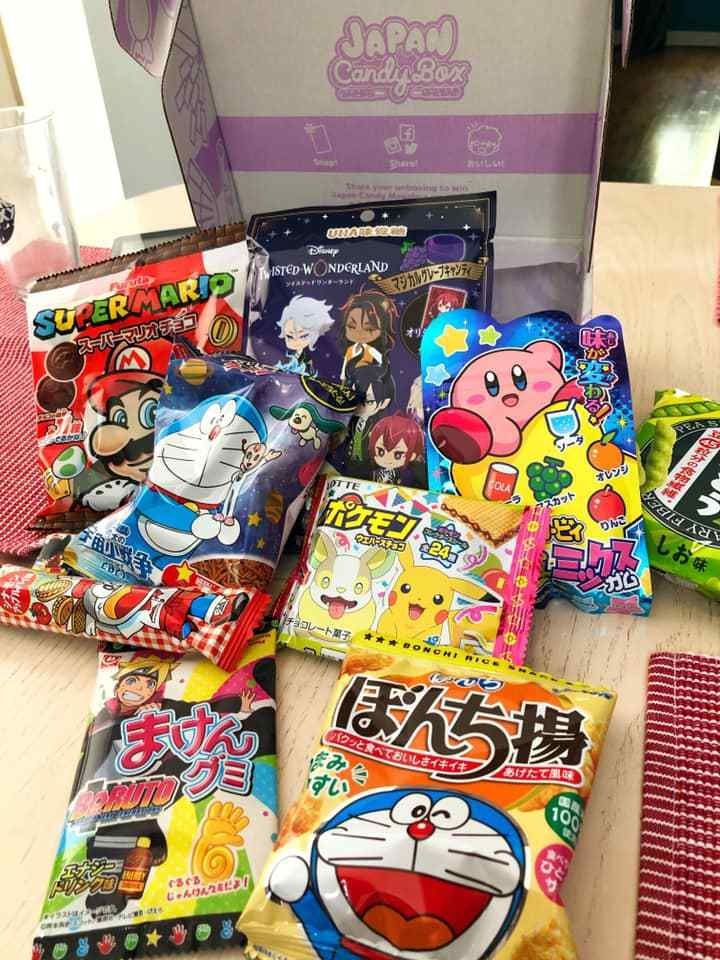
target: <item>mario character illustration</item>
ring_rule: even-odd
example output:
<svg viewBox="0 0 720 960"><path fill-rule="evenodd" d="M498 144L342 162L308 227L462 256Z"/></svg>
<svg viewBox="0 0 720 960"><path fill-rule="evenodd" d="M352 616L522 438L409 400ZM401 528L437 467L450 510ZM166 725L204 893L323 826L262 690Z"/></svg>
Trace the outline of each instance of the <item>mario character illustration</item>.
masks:
<svg viewBox="0 0 720 960"><path fill-rule="evenodd" d="M95 462L92 468L82 474L76 494L83 505L99 512L117 508L145 478L153 456L153 438L157 405L163 381L163 376L152 368L152 357L145 348L124 343L117 346L109 356L105 373L94 380L89 388L88 403L90 414L98 419L88 438L88 449Z"/></svg>
<svg viewBox="0 0 720 960"><path fill-rule="evenodd" d="M291 431L297 436L300 447L309 442L318 451L322 445L322 432L331 436L345 429L340 422L330 420L322 416L314 405L308 402L302 402L291 408L285 408L278 406L270 406L270 412L272 416L281 421L287 420Z"/></svg>
<svg viewBox="0 0 720 960"><path fill-rule="evenodd" d="M565 400L581 400L583 395L576 380L566 380L564 376L564 353L556 343L548 340L537 340L523 349L500 349L487 352L471 360L456 377L450 393L449 405L435 412L429 423L430 436L440 453L453 463L474 464L489 456L509 456L520 448L524 428L537 414L552 403Z"/></svg>
<svg viewBox="0 0 720 960"><path fill-rule="evenodd" d="M446 960L484 960L491 957L519 919L526 895L528 864L523 836L512 819L493 805L462 793L442 790L383 789L365 794L342 807L315 833L308 860L295 853L280 860L271 872L268 883L270 896L289 905L314 943L323 945L321 956L341 960L426 957L431 955Z"/></svg>

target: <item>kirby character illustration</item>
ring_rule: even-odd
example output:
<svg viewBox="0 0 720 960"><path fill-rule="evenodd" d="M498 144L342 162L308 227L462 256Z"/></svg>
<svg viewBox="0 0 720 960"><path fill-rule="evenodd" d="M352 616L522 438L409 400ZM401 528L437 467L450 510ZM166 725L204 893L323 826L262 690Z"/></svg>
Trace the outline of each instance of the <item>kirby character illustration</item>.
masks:
<svg viewBox="0 0 720 960"><path fill-rule="evenodd" d="M566 380L564 376L564 353L557 344L548 340L536 340L526 347L493 350L474 358L461 370L452 387L449 406L436 411L429 423L430 436L440 453L454 463L465 464L477 463L489 455L506 456L514 454L520 447L524 427L542 410L554 402L582 398L582 393L575 380Z"/></svg>
<svg viewBox="0 0 720 960"><path fill-rule="evenodd" d="M322 944L322 956L340 960L395 957L404 960L458 960L490 958L515 925L525 901L528 865L523 836L509 816L491 804L459 792L429 789L383 789L365 794L342 807L317 831L308 860L295 853L278 860L270 875L267 888L274 899L288 904L316 943Z"/></svg>

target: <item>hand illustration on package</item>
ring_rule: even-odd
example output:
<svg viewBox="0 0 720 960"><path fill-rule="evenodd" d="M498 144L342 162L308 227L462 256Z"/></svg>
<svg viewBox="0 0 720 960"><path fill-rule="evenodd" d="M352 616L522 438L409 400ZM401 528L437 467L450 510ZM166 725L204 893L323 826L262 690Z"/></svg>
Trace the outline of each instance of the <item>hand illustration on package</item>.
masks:
<svg viewBox="0 0 720 960"><path fill-rule="evenodd" d="M542 503L552 508L549 540L544 558L544 579L538 595L541 606L552 596L562 595L587 612L617 612L647 615L652 596L641 510L633 414L621 325L614 317L600 316L578 326L565 314L549 311L523 317L498 326L489 315L467 309L446 313L428 328L422 343L429 485L433 488L483 500L525 504Z"/></svg>
<svg viewBox="0 0 720 960"><path fill-rule="evenodd" d="M96 691L62 836L34 944L38 956L130 957L215 946L234 938L233 925L249 896L271 846L276 807L275 758L274 649L272 634L254 639L238 669L230 674L194 655L156 654L101 642Z"/></svg>

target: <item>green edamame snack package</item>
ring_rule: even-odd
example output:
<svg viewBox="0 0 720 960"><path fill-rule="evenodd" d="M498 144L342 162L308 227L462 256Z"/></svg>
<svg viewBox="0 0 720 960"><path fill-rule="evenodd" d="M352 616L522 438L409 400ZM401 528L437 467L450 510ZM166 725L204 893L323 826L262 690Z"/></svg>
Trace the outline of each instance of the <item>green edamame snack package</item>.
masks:
<svg viewBox="0 0 720 960"><path fill-rule="evenodd" d="M641 493L651 566L676 581L693 588L711 599L720 600L720 403L675 388L656 392L655 404L650 416L641 428L638 437L641 459Z"/></svg>

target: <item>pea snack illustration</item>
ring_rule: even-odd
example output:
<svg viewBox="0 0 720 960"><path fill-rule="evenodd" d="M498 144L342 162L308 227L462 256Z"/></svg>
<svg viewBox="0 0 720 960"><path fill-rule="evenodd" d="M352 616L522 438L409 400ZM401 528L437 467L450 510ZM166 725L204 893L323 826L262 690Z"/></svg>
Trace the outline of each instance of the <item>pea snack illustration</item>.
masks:
<svg viewBox="0 0 720 960"><path fill-rule="evenodd" d="M645 473L642 489L643 514L648 537L651 566L658 571L714 600L720 600L720 402L678 390L663 390L656 393L654 409L638 433L638 442Z"/></svg>

